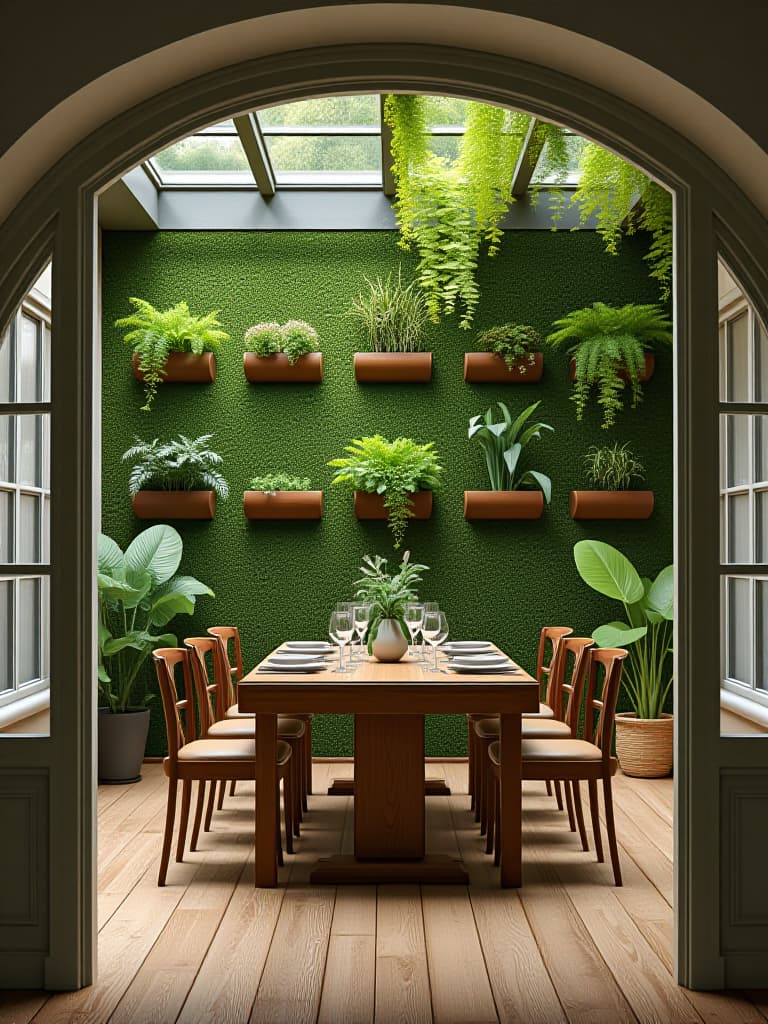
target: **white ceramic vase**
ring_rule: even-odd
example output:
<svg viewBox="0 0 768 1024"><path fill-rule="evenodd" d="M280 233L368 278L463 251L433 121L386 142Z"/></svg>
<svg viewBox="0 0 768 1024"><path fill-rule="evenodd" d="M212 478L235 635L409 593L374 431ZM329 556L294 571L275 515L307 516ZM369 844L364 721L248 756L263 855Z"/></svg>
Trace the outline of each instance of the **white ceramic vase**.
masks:
<svg viewBox="0 0 768 1024"><path fill-rule="evenodd" d="M408 642L397 619L385 619L379 624L376 636L372 644L372 653L377 660L383 662L395 662L400 660L408 650Z"/></svg>

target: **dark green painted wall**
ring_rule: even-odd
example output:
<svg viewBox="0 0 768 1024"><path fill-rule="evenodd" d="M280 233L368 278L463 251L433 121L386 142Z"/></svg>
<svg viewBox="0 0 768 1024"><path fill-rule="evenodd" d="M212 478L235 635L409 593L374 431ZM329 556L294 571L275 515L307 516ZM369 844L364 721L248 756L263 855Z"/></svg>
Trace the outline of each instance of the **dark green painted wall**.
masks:
<svg viewBox="0 0 768 1024"><path fill-rule="evenodd" d="M430 386L359 386L353 381L352 354L360 346L355 324L344 316L350 300L369 278L402 264L407 274L414 260L396 247L396 235L387 232L283 233L218 232L106 233L103 240L103 530L124 546L143 526L131 513L122 454L136 434L146 438L213 432L233 494L210 523L175 523L186 545L181 569L211 585L217 599L200 599L194 619L180 617L172 624L180 636L196 635L212 624L239 624L249 667L285 638L323 637L333 602L348 597L363 553L392 554L386 526L354 520L350 491L327 487L332 471L324 465L350 438L376 432L434 441L447 471L431 522L411 524L407 544L417 559L429 565L422 596L438 600L447 613L453 637L490 637L532 670L541 625L570 623L581 635L615 616L616 606L592 593L577 576L572 557L573 542L585 537L601 538L621 548L644 574L653 575L672 559L671 352L657 354L657 370L639 410L622 415L614 432L601 431L595 408L582 425L575 421L565 354L547 351L541 385L469 387L462 380L463 353L474 335L445 322L430 329L435 372ZM509 320L532 324L545 333L556 317L597 300L616 303L657 301L646 272L641 239L626 240L620 257L607 256L594 233L520 231L506 235L501 255L481 265L478 328ZM466 439L468 418L502 398L518 409L541 398L540 414L556 431L529 454L530 465L552 475L553 501L540 522L468 524L462 517L462 490L486 486L481 448ZM162 307L186 298L195 313L217 308L232 339L218 357L217 381L212 386L161 386L152 414L141 413L141 389L130 373L130 352L112 322L129 311L128 296L139 295ZM647 467L648 485L656 491L656 513L645 523L575 523L568 518L568 491L582 484L581 457L590 444L629 440ZM305 319L318 328L325 357L325 380L321 386L251 386L242 372L243 333L251 323L292 318ZM250 523L243 518L241 493L252 473L276 469L295 471L325 490L325 518L319 523ZM435 756L463 754L466 733L461 718L439 717L427 722L427 752ZM316 719L316 755L351 754L351 724L347 717ZM164 752L160 700L156 700L148 754Z"/></svg>

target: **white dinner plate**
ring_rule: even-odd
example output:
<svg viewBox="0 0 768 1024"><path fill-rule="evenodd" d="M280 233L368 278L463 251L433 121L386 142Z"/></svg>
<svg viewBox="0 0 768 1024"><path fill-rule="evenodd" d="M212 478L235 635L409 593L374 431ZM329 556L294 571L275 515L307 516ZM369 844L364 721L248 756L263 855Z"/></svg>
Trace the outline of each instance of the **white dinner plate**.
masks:
<svg viewBox="0 0 768 1024"><path fill-rule="evenodd" d="M292 665L278 664L268 661L258 669L259 672L268 673L282 673L295 674L314 673L327 670L328 667L325 661L317 661L300 665Z"/></svg>
<svg viewBox="0 0 768 1024"><path fill-rule="evenodd" d="M521 669L513 667L511 663L507 665L482 666L476 665L471 666L467 665L455 664L454 661L448 661L446 671L461 673L471 673L479 675L494 674L512 674L519 673Z"/></svg>
<svg viewBox="0 0 768 1024"><path fill-rule="evenodd" d="M338 649L333 645L327 642L321 641L289 641L282 646L290 651L311 653L328 652L334 652Z"/></svg>
<svg viewBox="0 0 768 1024"><path fill-rule="evenodd" d="M489 651L493 649L493 645L487 641L449 641L440 646L442 650L456 652L478 652Z"/></svg>
<svg viewBox="0 0 768 1024"><path fill-rule="evenodd" d="M321 660L327 660L324 655L312 653L287 652L285 653L276 653L269 658L270 664L300 665L318 662Z"/></svg>
<svg viewBox="0 0 768 1024"><path fill-rule="evenodd" d="M457 655L450 659L451 664L461 665L465 667L474 667L499 666L516 667L505 655L493 654L478 654L476 655Z"/></svg>

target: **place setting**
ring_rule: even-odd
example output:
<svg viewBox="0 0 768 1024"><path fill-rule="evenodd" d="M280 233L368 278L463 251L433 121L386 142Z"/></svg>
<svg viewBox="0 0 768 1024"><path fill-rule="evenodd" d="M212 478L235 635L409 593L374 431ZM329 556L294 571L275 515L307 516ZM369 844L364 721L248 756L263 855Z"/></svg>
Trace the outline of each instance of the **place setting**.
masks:
<svg viewBox="0 0 768 1024"><path fill-rule="evenodd" d="M282 673L293 674L310 674L324 671L329 668L329 662L334 658L336 649L333 645L325 641L287 641L258 668L258 672L268 674Z"/></svg>

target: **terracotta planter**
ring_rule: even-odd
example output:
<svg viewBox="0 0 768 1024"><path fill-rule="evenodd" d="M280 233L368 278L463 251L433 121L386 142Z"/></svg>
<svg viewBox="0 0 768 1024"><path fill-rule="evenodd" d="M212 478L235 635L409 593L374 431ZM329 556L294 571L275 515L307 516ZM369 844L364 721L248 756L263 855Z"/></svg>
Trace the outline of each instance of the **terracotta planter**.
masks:
<svg viewBox="0 0 768 1024"><path fill-rule="evenodd" d="M668 713L657 719L638 719L634 713L616 713L616 752L622 771L629 776L645 778L658 778L667 776L673 771L673 746L674 724L673 716Z"/></svg>
<svg viewBox="0 0 768 1024"><path fill-rule="evenodd" d="M213 490L174 491L150 490L141 490L132 499L134 515L142 519L185 519L212 520L215 514L216 496Z"/></svg>
<svg viewBox="0 0 768 1024"><path fill-rule="evenodd" d="M171 353L166 362L163 383L211 383L215 380L216 372L216 361L213 352L206 352L199 355L188 353ZM139 361L138 355L134 354L133 359L133 374L138 381L143 382L144 377L138 367Z"/></svg>
<svg viewBox="0 0 768 1024"><path fill-rule="evenodd" d="M384 502L384 495L372 494L354 490L354 507L355 515L358 520L378 519L383 520L388 519L389 514ZM413 513L413 519L424 520L431 518L432 508L432 491L425 490L416 492L410 496Z"/></svg>
<svg viewBox="0 0 768 1024"><path fill-rule="evenodd" d="M307 520L317 520L322 518L323 504L323 492L319 490L310 491L278 491L271 493L259 491L246 491L243 496L245 517L251 520L280 520L284 519Z"/></svg>
<svg viewBox="0 0 768 1024"><path fill-rule="evenodd" d="M645 352L645 370L639 374L638 379L641 382L648 381L653 375L655 368L655 357L653 352ZM574 382L576 373L576 363L575 359L570 359L570 379ZM620 370L619 375L623 380L628 380L629 376L625 370Z"/></svg>
<svg viewBox="0 0 768 1024"><path fill-rule="evenodd" d="M645 490L611 491L607 490L570 491L570 515L572 519L611 519L644 520L650 517L654 508L654 492Z"/></svg>
<svg viewBox="0 0 768 1024"><path fill-rule="evenodd" d="M393 352L367 352L363 353L357 352L354 357L355 380L360 383L427 383L431 380L432 370L432 352L409 352L405 353Z"/></svg>
<svg viewBox="0 0 768 1024"><path fill-rule="evenodd" d="M292 365L283 353L260 357L251 352L246 352L243 358L245 376L250 383L320 383L323 379L323 355L319 352L309 353L301 357Z"/></svg>
<svg viewBox="0 0 768 1024"><path fill-rule="evenodd" d="M519 383L536 383L541 380L543 372L543 354L539 352L533 353L535 361L531 364L524 358L510 370L502 356L491 353L483 353L469 352L464 354L464 380L469 383L500 383L504 384ZM521 364L524 369L520 369Z"/></svg>
<svg viewBox="0 0 768 1024"><path fill-rule="evenodd" d="M512 519L541 519L544 507L544 495L540 490L498 491L464 491L464 518L469 520Z"/></svg>
<svg viewBox="0 0 768 1024"><path fill-rule="evenodd" d="M375 638L372 642L372 654L377 661L390 663L400 661L408 650L409 641L404 635L399 622L395 619L384 619L379 625Z"/></svg>

